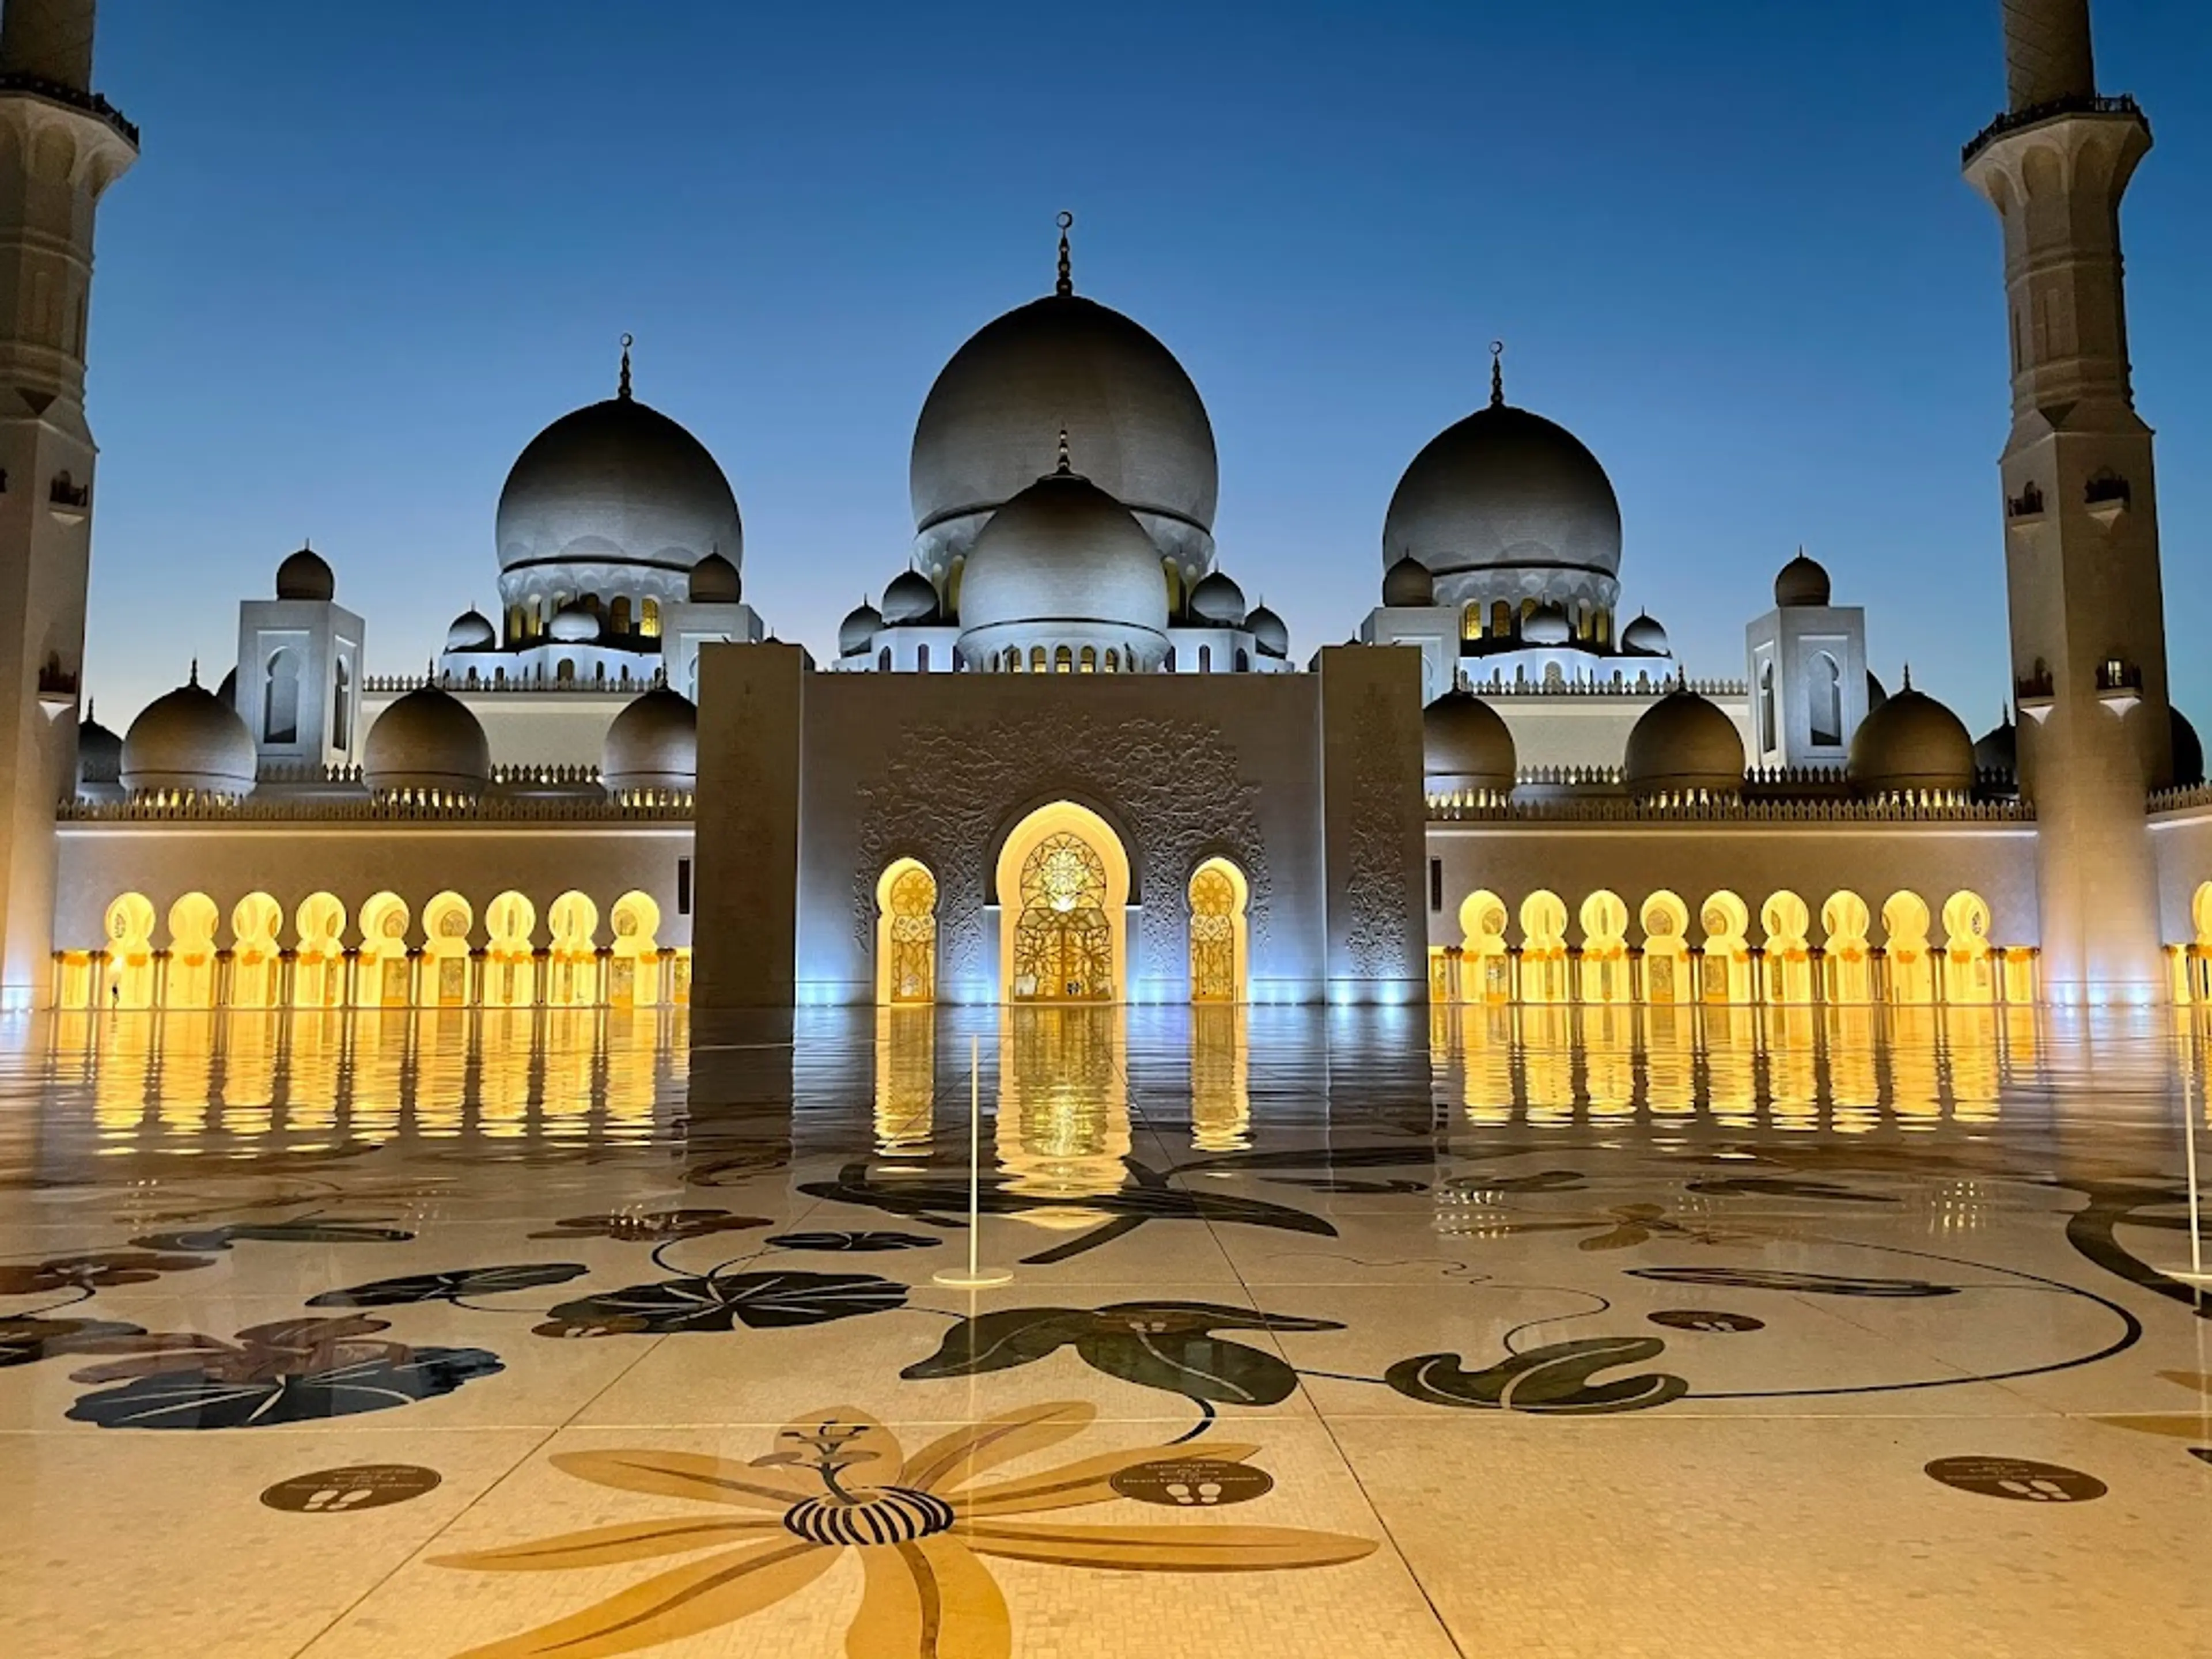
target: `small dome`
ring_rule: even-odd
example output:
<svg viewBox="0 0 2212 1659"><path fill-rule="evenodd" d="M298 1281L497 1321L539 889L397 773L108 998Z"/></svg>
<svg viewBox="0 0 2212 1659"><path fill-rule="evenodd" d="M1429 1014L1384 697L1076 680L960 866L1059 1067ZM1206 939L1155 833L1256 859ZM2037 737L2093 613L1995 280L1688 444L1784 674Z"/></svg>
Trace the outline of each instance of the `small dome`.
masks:
<svg viewBox="0 0 2212 1659"><path fill-rule="evenodd" d="M1000 508L977 538L963 571L960 606L963 640L989 628L1027 624L1041 634L1111 628L1149 634L1155 647L1162 645L1169 618L1161 557L1151 538L1122 504L1079 474L1066 470L1041 478ZM969 658L989 653L988 642Z"/></svg>
<svg viewBox="0 0 2212 1659"><path fill-rule="evenodd" d="M216 693L218 701L228 708L235 709L237 706L237 669L234 666L227 672Z"/></svg>
<svg viewBox="0 0 2212 1659"><path fill-rule="evenodd" d="M1975 741L1972 750L1973 763L1978 774L1994 774L2016 778L2018 761L2018 730L2008 712L2001 724Z"/></svg>
<svg viewBox="0 0 2212 1659"><path fill-rule="evenodd" d="M1651 655L1667 655L1670 647L1666 630L1657 620L1644 613L1641 613L1621 631L1620 641L1624 650L1630 653Z"/></svg>
<svg viewBox="0 0 2212 1659"><path fill-rule="evenodd" d="M726 477L708 451L679 423L627 394L572 411L546 427L522 450L503 485L495 518L498 554L503 571L565 562L619 562L687 573L708 554L719 552L734 565L742 560L743 537L738 504Z"/></svg>
<svg viewBox="0 0 2212 1659"><path fill-rule="evenodd" d="M1623 536L1617 499L1601 465L1575 435L1547 419L1504 403L1500 398L1448 428L1420 451L1401 477L1387 510L1382 542L1386 566L1403 556L1415 557L1437 576L1480 570L1534 568L1618 575Z"/></svg>
<svg viewBox="0 0 2212 1659"><path fill-rule="evenodd" d="M334 599L335 575L326 561L310 549L304 547L286 557L280 564L276 574L276 597L280 600L327 602Z"/></svg>
<svg viewBox="0 0 2212 1659"><path fill-rule="evenodd" d="M1869 670L1866 674L1867 706L1869 713L1879 708L1887 701L1888 695L1886 689L1877 677Z"/></svg>
<svg viewBox="0 0 2212 1659"><path fill-rule="evenodd" d="M647 691L624 706L610 726L603 746L602 781L610 793L648 788L689 792L696 787L697 767L697 710L682 694L663 685Z"/></svg>
<svg viewBox="0 0 2212 1659"><path fill-rule="evenodd" d="M1504 719L1487 703L1468 691L1455 689L1429 704L1423 715L1424 787L1431 795L1474 789L1503 793L1514 788L1516 766L1516 744Z"/></svg>
<svg viewBox="0 0 2212 1659"><path fill-rule="evenodd" d="M376 793L412 790L476 794L491 781L489 744L477 716L458 699L435 686L422 686L404 695L384 710L369 728L363 748L363 773L369 787Z"/></svg>
<svg viewBox="0 0 2212 1659"><path fill-rule="evenodd" d="M1521 637L1526 644L1554 647L1566 644L1571 640L1571 627L1565 610L1555 603L1540 605L1524 622Z"/></svg>
<svg viewBox="0 0 2212 1659"><path fill-rule="evenodd" d="M547 630L550 639L561 643L594 643L601 637L602 625L600 617L581 604L571 603L562 607L550 620Z"/></svg>
<svg viewBox="0 0 2212 1659"><path fill-rule="evenodd" d="M1245 626L1253 635L1258 649L1264 654L1279 658L1288 658L1290 645L1287 626L1276 612L1263 604L1254 608L1246 617Z"/></svg>
<svg viewBox="0 0 2212 1659"><path fill-rule="evenodd" d="M1773 586L1774 599L1778 608L1823 607L1830 604L1831 585L1829 574L1822 565L1805 555L1802 549L1777 574Z"/></svg>
<svg viewBox="0 0 2212 1659"><path fill-rule="evenodd" d="M123 738L88 714L78 727L76 780L80 791L88 787L112 789L119 786L123 756Z"/></svg>
<svg viewBox="0 0 2212 1659"><path fill-rule="evenodd" d="M854 655L867 651L876 634L884 624L884 618L872 605L864 602L848 614L839 627L839 649L841 656Z"/></svg>
<svg viewBox="0 0 2212 1659"><path fill-rule="evenodd" d="M1746 757L1741 736L1734 721L1713 702L1682 687L1654 702L1638 720L1627 738L1624 772L1632 793L1640 797L1701 791L1716 794L1741 793Z"/></svg>
<svg viewBox="0 0 2212 1659"><path fill-rule="evenodd" d="M694 604L735 605L742 602L742 581L738 567L718 550L712 550L691 568L688 580L688 599Z"/></svg>
<svg viewBox="0 0 2212 1659"><path fill-rule="evenodd" d="M1389 608L1422 608L1435 605L1434 577L1427 567L1409 555L1399 557L1385 572L1382 592L1382 604Z"/></svg>
<svg viewBox="0 0 2212 1659"><path fill-rule="evenodd" d="M892 626L930 624L938 619L939 603L936 589L927 577L910 568L896 576L885 589L881 612L884 622Z"/></svg>
<svg viewBox="0 0 2212 1659"><path fill-rule="evenodd" d="M497 643L495 631L491 622L472 607L458 617L449 627L445 647L450 652L492 649Z"/></svg>
<svg viewBox="0 0 2212 1659"><path fill-rule="evenodd" d="M1908 672L1903 690L1867 716L1851 737L1845 775L1858 792L1875 797L1921 791L1963 794L1973 789L1975 769L1974 744L1962 723L1948 708L1911 688Z"/></svg>
<svg viewBox="0 0 2212 1659"><path fill-rule="evenodd" d="M1190 591L1188 612L1196 621L1225 628L1242 628L1246 622L1247 607L1241 586L1224 573L1216 570L1208 574Z"/></svg>
<svg viewBox="0 0 2212 1659"><path fill-rule="evenodd" d="M2173 769L2172 773L2174 786L2185 787L2201 785L2205 778L2204 753L2201 741L2192 724L2178 708L2169 705Z"/></svg>
<svg viewBox="0 0 2212 1659"><path fill-rule="evenodd" d="M154 701L131 723L120 751L119 776L124 787L132 793L176 790L227 796L246 795L253 787L258 769L258 751L247 726L232 707L198 685L196 673L190 683Z"/></svg>

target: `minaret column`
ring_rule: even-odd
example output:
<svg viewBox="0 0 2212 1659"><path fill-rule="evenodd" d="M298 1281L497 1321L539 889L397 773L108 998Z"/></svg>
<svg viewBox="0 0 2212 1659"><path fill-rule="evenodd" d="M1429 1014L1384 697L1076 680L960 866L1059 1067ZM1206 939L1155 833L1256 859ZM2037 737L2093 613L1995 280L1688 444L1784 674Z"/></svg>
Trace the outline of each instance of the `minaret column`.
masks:
<svg viewBox="0 0 2212 1659"><path fill-rule="evenodd" d="M1966 176L1996 208L2002 227L2013 392L2011 432L2000 466L2022 786L2037 810L2042 975L2047 996L2060 1002L2153 1001L2164 985L2155 863L2146 823L2146 794L2172 781L2171 737L2152 435L2135 409L2129 365L2118 210L2130 176L2152 143L2148 124L2130 99L2100 97L2094 90L2087 0L2004 0L2009 109L1966 149Z"/></svg>
<svg viewBox="0 0 2212 1659"><path fill-rule="evenodd" d="M55 866L55 806L73 784L96 452L84 414L85 355L95 210L102 192L137 160L137 130L90 88L94 0L7 0L0 16L0 1006L43 1005L51 989Z"/></svg>

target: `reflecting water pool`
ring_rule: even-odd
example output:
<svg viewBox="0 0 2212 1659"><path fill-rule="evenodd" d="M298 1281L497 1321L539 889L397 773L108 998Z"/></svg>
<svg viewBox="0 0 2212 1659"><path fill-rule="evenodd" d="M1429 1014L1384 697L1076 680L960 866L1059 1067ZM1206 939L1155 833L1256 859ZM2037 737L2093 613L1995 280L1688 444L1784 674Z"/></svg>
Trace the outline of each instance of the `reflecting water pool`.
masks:
<svg viewBox="0 0 2212 1659"><path fill-rule="evenodd" d="M8 1026L0 1083L0 1457L28 1547L0 1556L0 1640L20 1653L1148 1655L1167 1652L1891 1654L2211 1653L2212 1327L2191 1268L2185 1129L2204 1133L2204 1034L2150 1015L2069 1020L2024 1008L1261 1010L884 1010L732 1020L668 1010L82 1013ZM938 1282L968 1255L975 1252L1011 1281L976 1291Z"/></svg>

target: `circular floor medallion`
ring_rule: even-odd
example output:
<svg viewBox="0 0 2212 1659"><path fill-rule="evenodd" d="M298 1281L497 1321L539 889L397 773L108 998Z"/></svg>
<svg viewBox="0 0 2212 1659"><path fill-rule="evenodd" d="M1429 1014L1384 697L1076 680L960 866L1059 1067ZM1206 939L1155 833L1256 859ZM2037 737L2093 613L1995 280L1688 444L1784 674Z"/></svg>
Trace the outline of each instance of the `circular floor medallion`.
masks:
<svg viewBox="0 0 2212 1659"><path fill-rule="evenodd" d="M1724 1311L1697 1310L1662 1310L1646 1316L1650 1322L1668 1328L1712 1334L1748 1333L1764 1328L1765 1322L1755 1317Z"/></svg>
<svg viewBox="0 0 2212 1659"><path fill-rule="evenodd" d="M262 1504L275 1510L296 1513L343 1513L382 1507L422 1496L441 1484L440 1473L426 1467L401 1464L374 1464L326 1469L291 1477L270 1486L259 1495Z"/></svg>
<svg viewBox="0 0 2212 1659"><path fill-rule="evenodd" d="M1119 1494L1139 1501L1169 1507L1213 1507L1251 1501L1273 1489L1273 1478L1261 1469L1238 1462L1195 1457L1184 1459L1164 1459L1133 1466L1112 1476L1109 1483Z"/></svg>
<svg viewBox="0 0 2212 1659"><path fill-rule="evenodd" d="M1926 1465L1924 1472L1936 1480L1962 1491L2019 1501L2065 1503L2088 1501L2106 1495L2107 1486L2092 1475L2063 1466L2021 1459L1980 1456L1961 1456L1934 1460Z"/></svg>

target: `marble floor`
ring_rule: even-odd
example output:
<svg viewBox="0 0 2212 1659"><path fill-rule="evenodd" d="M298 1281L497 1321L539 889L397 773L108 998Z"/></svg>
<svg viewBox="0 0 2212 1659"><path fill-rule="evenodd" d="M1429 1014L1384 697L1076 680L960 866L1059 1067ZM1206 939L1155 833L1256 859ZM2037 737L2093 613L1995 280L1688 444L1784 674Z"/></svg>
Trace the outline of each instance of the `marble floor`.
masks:
<svg viewBox="0 0 2212 1659"><path fill-rule="evenodd" d="M2076 1022L2013 1011L1182 1010L834 1013L711 1024L681 1013L94 1014L0 1027L1 1653L25 1656L839 1656L866 1659L1186 1655L1708 1656L2212 1655L2212 1300L2191 1288L2184 1124L2201 1106L2206 1036L2153 1014ZM981 1116L979 1228L968 1228L971 1042ZM1006 1282L961 1288L970 1249Z"/></svg>

